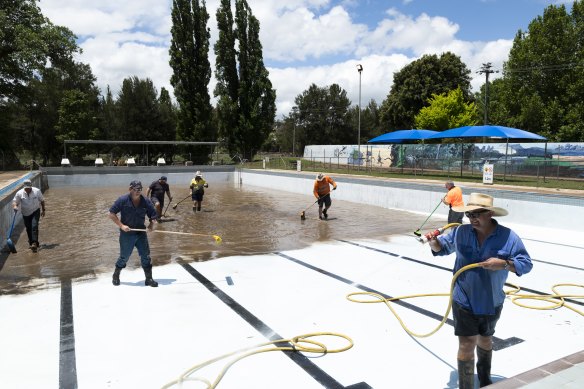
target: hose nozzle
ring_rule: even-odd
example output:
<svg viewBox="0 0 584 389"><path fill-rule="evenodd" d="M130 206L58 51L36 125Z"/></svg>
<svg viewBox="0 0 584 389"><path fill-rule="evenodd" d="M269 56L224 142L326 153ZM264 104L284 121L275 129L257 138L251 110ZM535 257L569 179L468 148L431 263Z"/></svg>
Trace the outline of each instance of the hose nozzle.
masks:
<svg viewBox="0 0 584 389"><path fill-rule="evenodd" d="M435 230L417 238L417 239L420 243L424 244L441 234L444 230L444 228L440 228Z"/></svg>
<svg viewBox="0 0 584 389"><path fill-rule="evenodd" d="M449 228L454 227L460 225L460 223L451 223L446 225L431 232L426 233L422 236L416 238L420 243L424 244L433 239L442 233Z"/></svg>

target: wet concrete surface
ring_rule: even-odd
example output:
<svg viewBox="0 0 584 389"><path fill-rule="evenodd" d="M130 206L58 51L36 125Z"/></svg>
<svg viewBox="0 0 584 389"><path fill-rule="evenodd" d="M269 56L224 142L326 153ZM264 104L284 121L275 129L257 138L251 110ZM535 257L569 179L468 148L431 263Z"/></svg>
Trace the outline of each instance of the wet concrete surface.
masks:
<svg viewBox="0 0 584 389"><path fill-rule="evenodd" d="M411 234L424 221L425 216L342 201L333 199L328 221L318 221L318 209L311 194L302 195L248 186L236 186L226 183L211 183L205 194L202 212L193 213L190 198L183 202L175 210L171 207L187 195L188 189L170 185L174 200L166 209L166 215L157 230L205 234L210 236L189 236L154 232L149 234L152 261L155 267L167 264L178 256L187 261L205 261L227 256L257 254L303 248L315 242L340 239L381 238L390 234L403 233ZM51 287L59 287L61 279L93 279L96 274L113 271L114 264L119 254L118 229L107 216L109 208L117 197L128 192L126 187L83 188L83 187L49 189L45 192L46 214L40 224L40 247L38 253L32 253L28 248L27 236L21 223L18 229L20 236L13 235L18 254L1 253L0 261L0 294L20 294ZM129 269L141 266L135 249L128 263ZM219 235L223 240L219 246L211 235ZM300 214L306 207L306 220L301 221Z"/></svg>

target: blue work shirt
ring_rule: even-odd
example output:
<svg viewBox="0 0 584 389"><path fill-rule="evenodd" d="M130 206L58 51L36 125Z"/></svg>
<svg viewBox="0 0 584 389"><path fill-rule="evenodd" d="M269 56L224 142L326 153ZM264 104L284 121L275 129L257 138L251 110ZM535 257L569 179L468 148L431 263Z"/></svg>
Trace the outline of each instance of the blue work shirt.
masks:
<svg viewBox="0 0 584 389"><path fill-rule="evenodd" d="M143 196L140 196L140 202L138 206L134 206L130 193L120 196L114 203L108 212L115 214L121 213L120 219L121 223L130 227L130 228L143 229L145 228L145 218L147 215L150 219L154 219L158 217L155 209L151 201Z"/></svg>
<svg viewBox="0 0 584 389"><path fill-rule="evenodd" d="M520 238L509 228L499 225L496 220L492 219L496 226L495 231L485 239L481 247L478 242L477 234L470 224L462 225L456 228L449 234L437 236L442 248L439 252L431 252L436 256L448 255L456 251L456 258L453 273L470 264L482 262L492 257L508 260L512 260L518 277L529 272L533 266L531 259ZM504 269L495 271L479 268L473 268L460 274L455 283L453 291L453 300L476 315L494 315L497 307L503 304L505 297L504 287L509 271Z"/></svg>

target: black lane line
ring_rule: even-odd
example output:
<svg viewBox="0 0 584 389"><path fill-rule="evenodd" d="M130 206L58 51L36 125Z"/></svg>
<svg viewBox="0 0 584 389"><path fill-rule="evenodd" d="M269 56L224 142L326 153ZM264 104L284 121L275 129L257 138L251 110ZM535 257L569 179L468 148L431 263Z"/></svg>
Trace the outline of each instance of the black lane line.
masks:
<svg viewBox="0 0 584 389"><path fill-rule="evenodd" d="M212 293L241 317L246 321L263 336L272 341L284 338L278 334L266 324L220 289L203 275L187 263L181 259L177 258L176 261L190 274L208 289ZM318 382L326 388L337 389L347 389L343 385L317 366L311 360L301 353L290 351L282 351L287 356ZM279 347L292 347L291 343L285 342L274 343Z"/></svg>
<svg viewBox="0 0 584 389"><path fill-rule="evenodd" d="M568 265L560 264L553 262L546 261L532 258L532 261L549 265L554 266L570 269L583 271L584 269L584 268L573 266Z"/></svg>
<svg viewBox="0 0 584 389"><path fill-rule="evenodd" d="M556 245L560 246L565 247L580 249L584 249L584 247L579 246L571 245L560 243L545 241L535 239L523 238L521 239L523 240L530 241L548 244L552 245Z"/></svg>
<svg viewBox="0 0 584 389"><path fill-rule="evenodd" d="M392 256L397 257L429 267L444 270L452 273L452 269L450 268L440 266L426 262L421 260L417 260L406 256L400 256L400 255L364 245L358 243L339 239L338 241L349 244L372 251L379 252L379 253L388 254ZM543 296L551 294L548 292L544 292L525 287L521 287L521 290L524 291ZM545 263L558 266L565 268L569 268L577 270L584 270L584 269L574 267L565 265L549 263L542 261L534 260L532 257L532 261L537 262ZM578 305L584 306L584 302L567 298L565 298L564 301L572 303ZM515 288L515 285L509 283L505 283L505 286Z"/></svg>
<svg viewBox="0 0 584 389"><path fill-rule="evenodd" d="M60 342L59 365L59 389L74 389L78 388L76 365L75 343L73 317L72 292L72 285L71 280L61 280L61 296L60 319Z"/></svg>
<svg viewBox="0 0 584 389"><path fill-rule="evenodd" d="M394 297L384 293L357 283L338 275L309 264L300 260L279 252L274 253L284 258L315 271L361 290L378 294L387 299L390 299ZM400 300L394 300L391 302L441 322L444 316L443 316ZM493 336L493 349L497 351L506 347L523 342L524 340L514 337L506 339L503 339ZM445 324L452 326L454 323L452 319L447 318Z"/></svg>
<svg viewBox="0 0 584 389"><path fill-rule="evenodd" d="M315 271L327 276L364 291L378 294L387 299L390 299L394 297L360 284L328 271L314 266L300 260L277 251L276 254L284 258ZM443 315L439 315L435 313L401 300L394 300L391 302L414 311L423 315L440 321L443 319ZM447 319L446 323L453 326L453 320Z"/></svg>

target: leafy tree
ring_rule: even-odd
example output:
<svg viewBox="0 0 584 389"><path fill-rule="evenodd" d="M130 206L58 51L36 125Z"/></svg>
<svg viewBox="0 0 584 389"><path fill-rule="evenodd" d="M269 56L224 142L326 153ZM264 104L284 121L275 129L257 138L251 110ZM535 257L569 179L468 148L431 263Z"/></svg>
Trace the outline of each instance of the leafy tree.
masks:
<svg viewBox="0 0 584 389"><path fill-rule="evenodd" d="M541 134L551 141L584 141L584 97L584 18L584 1L575 1L572 6L572 14L568 13L564 5L550 5L544 11L543 15L536 18L530 23L527 32L518 30L508 60L505 64L499 97L500 105L494 110L501 120L500 124L516 127Z"/></svg>
<svg viewBox="0 0 584 389"><path fill-rule="evenodd" d="M370 139L387 132L383 128L380 124L380 113L379 108L375 100L372 99L364 109L361 109L361 116L360 120L361 124L361 144L365 143ZM349 114L351 119L350 123L355 135L359 132L359 109L358 104L349 109Z"/></svg>
<svg viewBox="0 0 584 389"><path fill-rule="evenodd" d="M338 144L355 143L355 138L356 132L351 124L351 116L349 110L351 103L347 96L346 91L336 84L322 88L312 84L309 88L295 98L295 109L298 113L294 115L297 119L296 137L300 150L307 144Z"/></svg>
<svg viewBox="0 0 584 389"><path fill-rule="evenodd" d="M415 116L415 127L421 129L426 129L439 131L470 125L476 125L478 122L478 117L476 105L474 102L469 103L465 102L461 88L457 88L449 92L438 95L434 94L429 100L429 105L421 109L419 113Z"/></svg>
<svg viewBox="0 0 584 389"><path fill-rule="evenodd" d="M8 155L7 160L16 161L15 152L30 150L34 160L40 154L45 164L59 154L60 146L56 144L53 128L56 122L57 112L56 106L60 100L59 91L51 91L44 78L49 78L49 83L57 79L54 74L58 72L60 81L67 81L74 77L71 73L78 65L73 60L73 54L80 51L75 41L76 38L70 30L64 27L54 25L43 16L35 0L14 0L0 2L0 125L0 148ZM52 87L61 88L58 83ZM71 86L61 84L66 88Z"/></svg>
<svg viewBox="0 0 584 389"><path fill-rule="evenodd" d="M212 125L212 110L208 88L211 75L210 63L208 58L210 31L207 25L209 17L206 8L206 2L197 0L173 0L170 57L170 65L173 70L171 81L179 108L177 130L179 139L186 141L212 141L215 137L215 131Z"/></svg>
<svg viewBox="0 0 584 389"><path fill-rule="evenodd" d="M58 121L55 127L56 134L55 138L59 143L63 144L66 139L88 139L90 134L96 129L97 123L97 117L93 115L95 111L91 105L91 99L86 94L79 90L75 89L64 91L59 105L58 112ZM80 158L79 154L75 152L77 148L81 148L81 146L73 146L69 149L72 151L71 155ZM78 164L81 159L74 159L70 162Z"/></svg>
<svg viewBox="0 0 584 389"><path fill-rule="evenodd" d="M161 94L161 99L158 98L156 89L150 79L142 80L135 76L124 80L116 104L120 122L120 140L138 140L161 141L174 140L173 124L167 113L169 100L168 92L164 90ZM171 154L169 147L153 146L149 148L149 161L143 161L150 163L157 153L162 154ZM126 148L136 154L142 151L142 146ZM160 101L164 101L164 108L161 107Z"/></svg>
<svg viewBox="0 0 584 389"><path fill-rule="evenodd" d="M226 147L230 155L238 152L238 143L236 139L238 132L238 125L240 113L238 101L239 101L239 80L237 68L237 52L235 48L236 40L233 15L231 9L231 0L221 0L221 4L216 13L216 18L218 26L219 38L215 44L214 49L216 56L216 66L215 73L217 81L214 94L217 98L217 118L219 135L223 141L223 146Z"/></svg>
<svg viewBox="0 0 584 389"><path fill-rule="evenodd" d="M218 98L218 115L220 134L229 152L241 152L245 158L250 159L261 146L272 131L276 110L275 103L276 95L269 78L269 74L263 62L262 46L259 39L260 23L245 0L235 0L235 30L231 10L230 1L223 0L217 12L219 39L214 47L217 58L217 67L216 74L218 83L214 93ZM237 42L238 51L234 48Z"/></svg>
<svg viewBox="0 0 584 389"><path fill-rule="evenodd" d="M394 75L394 81L389 94L381 106L381 124L388 129L405 129L412 128L414 124L414 118L421 108L427 106L429 98L434 94L441 94L460 87L465 100L473 99L470 92L470 71L457 55L447 52L439 56L435 55L425 55L406 66Z"/></svg>

